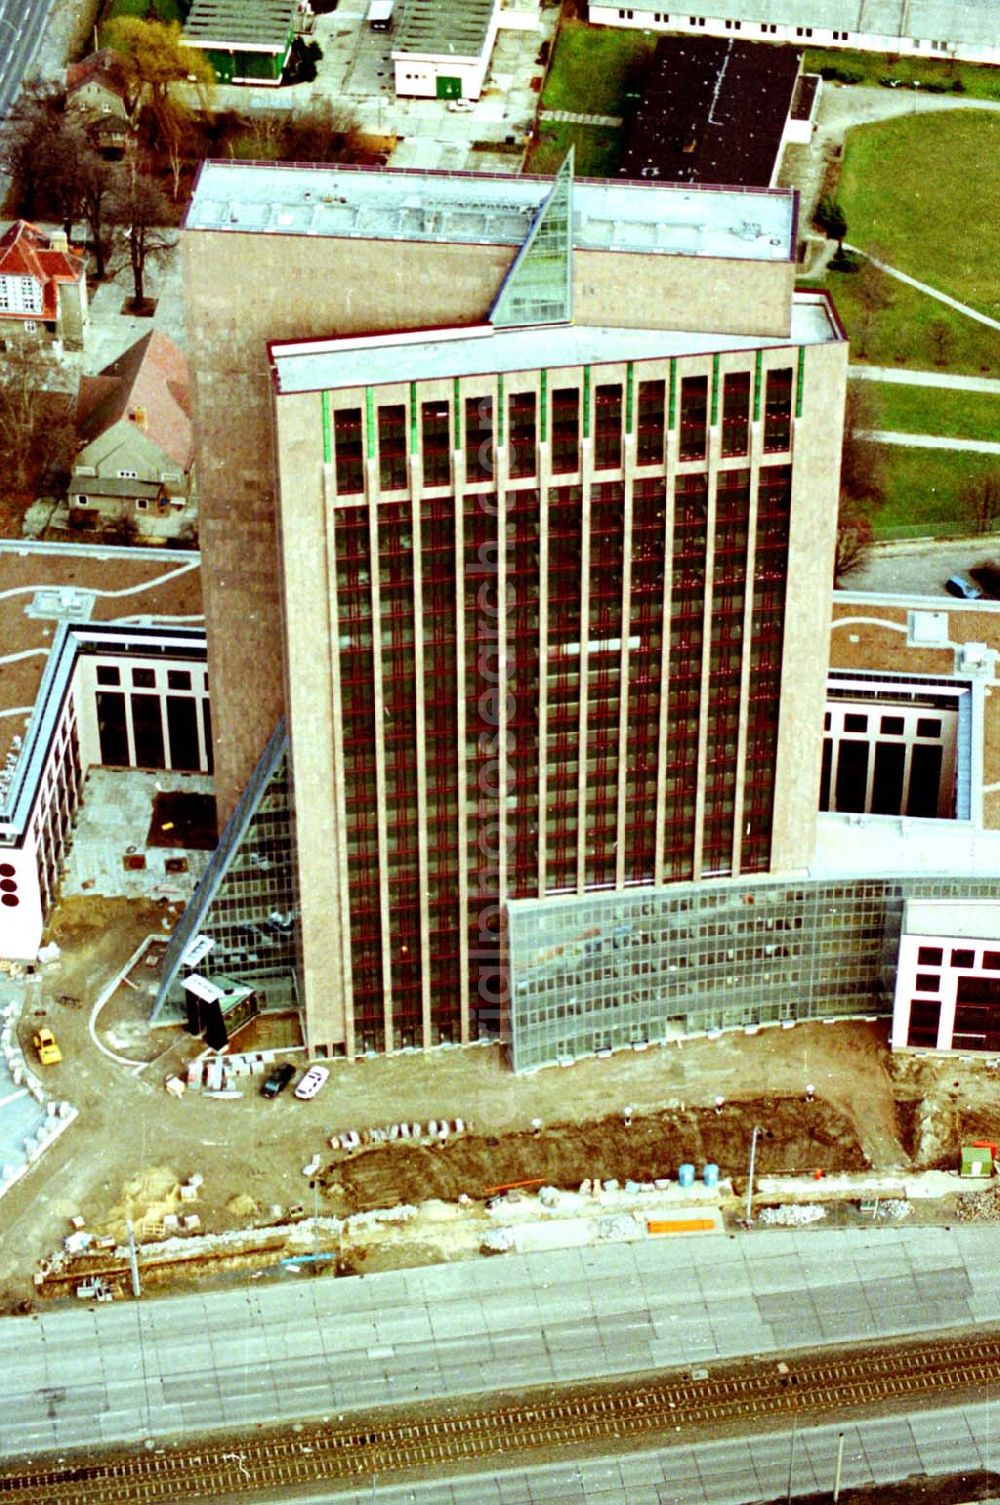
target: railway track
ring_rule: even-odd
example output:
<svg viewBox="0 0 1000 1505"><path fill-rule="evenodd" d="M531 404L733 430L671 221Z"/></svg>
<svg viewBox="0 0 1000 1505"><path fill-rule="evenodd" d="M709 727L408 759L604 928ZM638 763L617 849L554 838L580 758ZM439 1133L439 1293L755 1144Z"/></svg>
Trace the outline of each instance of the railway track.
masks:
<svg viewBox="0 0 1000 1505"><path fill-rule="evenodd" d="M425 1407L403 1414L382 1412L335 1425L322 1424L166 1446L156 1451L120 1453L97 1460L70 1459L57 1466L28 1466L0 1471L0 1501L18 1505L151 1505L234 1496L251 1499L259 1492L326 1482L332 1485L409 1470L439 1470L445 1466L557 1449L692 1441L692 1433L779 1425L793 1415L802 1421L934 1400L942 1402L995 1385L1000 1377L1000 1333L961 1340L949 1337L870 1350L831 1351L787 1361L717 1365L701 1379L682 1374L599 1389L574 1388L459 1410Z"/></svg>

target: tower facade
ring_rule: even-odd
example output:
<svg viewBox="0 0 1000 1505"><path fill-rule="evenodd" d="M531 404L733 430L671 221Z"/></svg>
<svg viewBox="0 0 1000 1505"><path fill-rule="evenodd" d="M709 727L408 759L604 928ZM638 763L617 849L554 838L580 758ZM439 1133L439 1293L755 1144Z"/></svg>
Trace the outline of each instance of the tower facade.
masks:
<svg viewBox="0 0 1000 1505"><path fill-rule="evenodd" d="M824 297L794 294L794 196L585 184L415 174L346 172L331 169L327 230L309 231L316 262L337 269L340 307L308 338L271 337L267 356L282 651L296 813L301 973L311 1046L354 1053L465 1041L506 1031L509 900L568 902L592 893L800 871L810 859L818 794L846 344ZM289 170L241 169L240 221L257 220L252 253L280 266ZM188 224L203 268L223 265L232 239L219 206L227 169L204 173ZM357 243L382 215L379 238L361 259ZM399 268L409 268L411 301L405 318ZM411 328L430 304L434 327ZM456 247L468 252L449 287ZM391 227L396 261L382 260ZM219 657L248 648L222 641Z"/></svg>

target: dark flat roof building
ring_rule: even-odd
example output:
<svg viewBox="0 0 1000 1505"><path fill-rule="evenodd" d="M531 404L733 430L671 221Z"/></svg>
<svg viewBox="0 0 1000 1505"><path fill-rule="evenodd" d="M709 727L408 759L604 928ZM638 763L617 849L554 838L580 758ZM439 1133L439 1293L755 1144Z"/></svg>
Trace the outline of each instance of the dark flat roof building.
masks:
<svg viewBox="0 0 1000 1505"><path fill-rule="evenodd" d="M651 181L770 187L775 182L801 64L801 52L792 48L775 48L762 44L700 36L660 39L635 112L619 177Z"/></svg>

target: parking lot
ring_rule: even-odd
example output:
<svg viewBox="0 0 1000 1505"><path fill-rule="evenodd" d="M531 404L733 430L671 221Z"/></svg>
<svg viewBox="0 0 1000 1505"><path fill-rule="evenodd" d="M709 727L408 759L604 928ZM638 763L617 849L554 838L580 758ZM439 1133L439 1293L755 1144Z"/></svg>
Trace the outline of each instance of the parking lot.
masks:
<svg viewBox="0 0 1000 1505"><path fill-rule="evenodd" d="M366 25L366 0L343 0L332 14L317 17L310 37L322 50L315 81L278 89L218 88L215 105L245 112L291 110L305 114L320 101L348 107L362 132L374 138L398 138L390 159L390 166L423 169L519 172L526 136L533 126L545 67L537 60L544 40L552 41L559 13L557 7L537 8L538 30L500 30L482 96L469 111L448 110L446 101L434 99L396 99L393 84L393 34L374 32Z"/></svg>

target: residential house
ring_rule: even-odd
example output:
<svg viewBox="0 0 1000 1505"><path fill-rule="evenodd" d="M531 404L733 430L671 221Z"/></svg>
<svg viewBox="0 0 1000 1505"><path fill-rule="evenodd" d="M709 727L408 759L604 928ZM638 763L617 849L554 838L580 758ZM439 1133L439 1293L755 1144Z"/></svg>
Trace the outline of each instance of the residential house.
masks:
<svg viewBox="0 0 1000 1505"><path fill-rule="evenodd" d="M121 156L125 151L133 124L128 83L120 55L107 47L68 67L66 77L66 114L81 121L99 151L109 156Z"/></svg>
<svg viewBox="0 0 1000 1505"><path fill-rule="evenodd" d="M76 523L132 517L140 535L152 538L175 537L196 520L192 479L193 448L187 357L159 330L152 330L98 374L81 379L77 410L77 427L82 446L74 463L69 496L71 520Z"/></svg>
<svg viewBox="0 0 1000 1505"><path fill-rule="evenodd" d="M69 248L66 234L60 231L48 233L23 220L17 220L0 237L0 339L5 349L8 341L55 344L67 349L81 349L89 312L84 257Z"/></svg>

